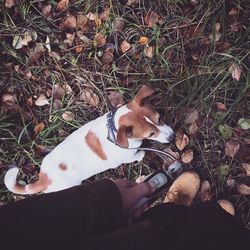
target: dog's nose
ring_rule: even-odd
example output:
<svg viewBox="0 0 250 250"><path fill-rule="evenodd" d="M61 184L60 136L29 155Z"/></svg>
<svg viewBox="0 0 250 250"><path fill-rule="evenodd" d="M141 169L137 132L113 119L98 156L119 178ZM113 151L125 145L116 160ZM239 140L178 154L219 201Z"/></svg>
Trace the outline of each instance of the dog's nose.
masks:
<svg viewBox="0 0 250 250"><path fill-rule="evenodd" d="M175 134L173 133L169 135L168 140L170 141L174 141L175 139Z"/></svg>

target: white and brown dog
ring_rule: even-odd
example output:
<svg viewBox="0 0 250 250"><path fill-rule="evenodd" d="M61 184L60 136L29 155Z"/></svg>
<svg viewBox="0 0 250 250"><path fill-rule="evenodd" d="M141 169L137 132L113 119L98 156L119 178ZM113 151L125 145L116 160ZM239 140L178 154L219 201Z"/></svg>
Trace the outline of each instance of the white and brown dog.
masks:
<svg viewBox="0 0 250 250"><path fill-rule="evenodd" d="M129 163L135 161L141 161L145 155L145 151L140 151L137 149L142 143L144 139L156 140L157 142L168 143L173 139L174 133L170 127L160 122L159 114L148 104L143 104L144 98L151 96L155 90L147 86L142 86L134 98L128 104L118 107L114 112L110 112L86 124L71 134L50 153L44 158L40 168L39 179L34 183L23 185L18 184L16 180L19 169L15 167L8 170L4 178L5 185L11 192L19 194L32 194L43 191L45 193L56 191L64 189L81 184L82 181L96 174L112 168L116 168L123 163Z"/></svg>

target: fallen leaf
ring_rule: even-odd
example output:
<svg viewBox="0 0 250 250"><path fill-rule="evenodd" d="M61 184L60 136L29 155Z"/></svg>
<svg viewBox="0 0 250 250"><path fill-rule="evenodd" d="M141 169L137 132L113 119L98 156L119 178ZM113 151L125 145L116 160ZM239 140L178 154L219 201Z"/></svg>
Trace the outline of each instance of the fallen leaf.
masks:
<svg viewBox="0 0 250 250"><path fill-rule="evenodd" d="M159 20L159 16L156 12L152 11L151 11L147 13L144 22L145 20L145 24L149 27L153 27L156 26L156 25Z"/></svg>
<svg viewBox="0 0 250 250"><path fill-rule="evenodd" d="M66 95L74 93L73 92L73 91L70 85L66 84L61 87L64 89L64 90L66 94Z"/></svg>
<svg viewBox="0 0 250 250"><path fill-rule="evenodd" d="M62 115L62 118L66 121L72 121L74 118L75 117L73 112L69 111L65 111Z"/></svg>
<svg viewBox="0 0 250 250"><path fill-rule="evenodd" d="M66 9L67 7L68 9L69 1L70 0L62 0L58 2L56 9L60 11L62 11Z"/></svg>
<svg viewBox="0 0 250 250"><path fill-rule="evenodd" d="M121 43L120 47L123 54L124 53L128 51L131 47L131 45L125 40Z"/></svg>
<svg viewBox="0 0 250 250"><path fill-rule="evenodd" d="M128 0L126 4L128 6L132 6L133 5L138 4L139 0Z"/></svg>
<svg viewBox="0 0 250 250"><path fill-rule="evenodd" d="M178 149L181 151L185 148L185 146L189 144L189 139L187 135L185 134L180 130L176 132L176 136L175 143Z"/></svg>
<svg viewBox="0 0 250 250"><path fill-rule="evenodd" d="M14 6L15 6L16 2L15 4L15 0L5 0L5 6L6 8L10 8Z"/></svg>
<svg viewBox="0 0 250 250"><path fill-rule="evenodd" d="M188 131L189 129L189 134L192 135L193 135L197 132L198 128L197 123L195 122L191 124L190 124L189 128Z"/></svg>
<svg viewBox="0 0 250 250"><path fill-rule="evenodd" d="M239 66L239 65L233 63L229 68L229 72L230 72L233 78L234 79L239 82L241 74L241 70Z"/></svg>
<svg viewBox="0 0 250 250"><path fill-rule="evenodd" d="M205 180L201 183L201 187L200 190L198 194L199 199L203 202L206 202L211 200L213 195L211 193L211 187L210 183L206 180Z"/></svg>
<svg viewBox="0 0 250 250"><path fill-rule="evenodd" d="M245 171L247 176L250 176L250 164L248 163L243 163L242 166Z"/></svg>
<svg viewBox="0 0 250 250"><path fill-rule="evenodd" d="M75 16L71 15L72 16L68 16L65 21L61 24L59 25L59 29L62 30L71 29L75 29L76 27L76 25L77 21Z"/></svg>
<svg viewBox="0 0 250 250"><path fill-rule="evenodd" d="M149 39L147 37L143 36L141 36L138 42L140 45L144 45L148 44Z"/></svg>
<svg viewBox="0 0 250 250"><path fill-rule="evenodd" d="M66 38L68 38L64 40L64 43L70 46L71 48L73 44L75 39L75 34L67 33L66 34Z"/></svg>
<svg viewBox="0 0 250 250"><path fill-rule="evenodd" d="M33 42L37 40L37 35L36 31L25 31L23 34L14 36L13 40L12 45L15 49L20 49L24 46L29 46L27 45L31 42Z"/></svg>
<svg viewBox="0 0 250 250"><path fill-rule="evenodd" d="M106 50L103 55L102 59L102 63L105 65L109 65L112 61L113 63L114 57L114 56L111 50Z"/></svg>
<svg viewBox="0 0 250 250"><path fill-rule="evenodd" d="M246 118L240 118L238 122L238 124L241 128L241 129L245 130L250 129L250 119Z"/></svg>
<svg viewBox="0 0 250 250"><path fill-rule="evenodd" d="M33 64L33 63L37 62L40 57L44 54L45 51L45 47L44 49L43 44L39 43L37 43L35 47L31 52L29 56L29 60L28 58L29 63Z"/></svg>
<svg viewBox="0 0 250 250"><path fill-rule="evenodd" d="M116 91L112 91L108 94L108 98L110 102L113 107L117 107L119 105L125 104L124 103L123 95L120 92Z"/></svg>
<svg viewBox="0 0 250 250"><path fill-rule="evenodd" d="M34 101L35 105L40 106L49 105L49 102L47 98L44 94L42 94Z"/></svg>
<svg viewBox="0 0 250 250"><path fill-rule="evenodd" d="M190 163L193 159L193 150L191 149L186 150L183 154L182 152L181 158L181 161L184 163Z"/></svg>
<svg viewBox="0 0 250 250"><path fill-rule="evenodd" d="M99 103L99 99L98 95L95 94L92 89L88 88L84 90L83 90L80 96L80 100L84 101L85 102L94 107L97 107Z"/></svg>
<svg viewBox="0 0 250 250"><path fill-rule="evenodd" d="M46 36L45 46L50 54L51 50L50 40L48 36Z"/></svg>
<svg viewBox="0 0 250 250"><path fill-rule="evenodd" d="M42 122L38 124L34 127L34 131L36 135L37 135L43 131L45 127L45 124Z"/></svg>
<svg viewBox="0 0 250 250"><path fill-rule="evenodd" d="M62 105L63 107L61 100L57 99L56 98L53 102L53 107L55 110L59 110L62 109Z"/></svg>
<svg viewBox="0 0 250 250"><path fill-rule="evenodd" d="M226 124L221 125L221 123L218 127L218 129L221 135L224 139L230 139L232 135L232 131L231 127L230 127Z"/></svg>
<svg viewBox="0 0 250 250"><path fill-rule="evenodd" d="M194 110L190 110L187 114L184 121L186 124L191 124L195 123L198 118L199 114L198 116L198 112L195 108Z"/></svg>
<svg viewBox="0 0 250 250"><path fill-rule="evenodd" d="M224 104L220 102L216 102L215 104L218 110L222 111L226 111L227 110L225 104Z"/></svg>
<svg viewBox="0 0 250 250"><path fill-rule="evenodd" d="M109 8L105 10L100 14L100 19L104 21L107 21L109 17L110 13L110 9Z"/></svg>
<svg viewBox="0 0 250 250"><path fill-rule="evenodd" d="M230 156L228 157L234 158L234 157L239 150L240 148L240 146L238 142L234 140L230 140L226 142L225 147L225 155Z"/></svg>
<svg viewBox="0 0 250 250"><path fill-rule="evenodd" d="M76 25L77 29L83 30L86 25L88 21L88 19L83 15L81 14L77 16L77 20Z"/></svg>
<svg viewBox="0 0 250 250"><path fill-rule="evenodd" d="M18 109L18 105L16 104L16 100L14 95L7 93L2 95L1 101L3 108L4 108L9 111L17 111Z"/></svg>
<svg viewBox="0 0 250 250"><path fill-rule="evenodd" d="M239 11L239 9L235 7L234 7L229 11L228 15L233 16L238 15Z"/></svg>
<svg viewBox="0 0 250 250"><path fill-rule="evenodd" d="M86 16L86 18L92 21L94 21L99 18L94 14L95 13L89 12Z"/></svg>
<svg viewBox="0 0 250 250"><path fill-rule="evenodd" d="M250 195L250 187L244 184L241 184L237 186L237 189L240 194L245 195Z"/></svg>
<svg viewBox="0 0 250 250"><path fill-rule="evenodd" d="M124 19L122 17L119 17L115 18L112 24L112 27L115 32L121 32L123 30L124 26Z"/></svg>
<svg viewBox="0 0 250 250"><path fill-rule="evenodd" d="M214 29L215 30L214 33L210 34L209 39L210 37L210 40L217 42L220 40L221 36L220 30L221 26L221 25L220 23L216 23Z"/></svg>
<svg viewBox="0 0 250 250"><path fill-rule="evenodd" d="M99 33L97 33L94 38L94 43L95 43L97 47L103 47L106 43L106 38L103 34Z"/></svg>
<svg viewBox="0 0 250 250"><path fill-rule="evenodd" d="M51 12L52 8L51 4L46 4L48 5L44 5L41 11L44 16L48 18L49 17L51 16Z"/></svg>
<svg viewBox="0 0 250 250"><path fill-rule="evenodd" d="M64 96L66 93L65 94L65 89L58 84L55 84L55 85L52 91L52 95L53 99L55 99L62 100Z"/></svg>
<svg viewBox="0 0 250 250"><path fill-rule="evenodd" d="M154 47L150 46L149 46L145 48L144 53L146 57L152 58L154 55Z"/></svg>

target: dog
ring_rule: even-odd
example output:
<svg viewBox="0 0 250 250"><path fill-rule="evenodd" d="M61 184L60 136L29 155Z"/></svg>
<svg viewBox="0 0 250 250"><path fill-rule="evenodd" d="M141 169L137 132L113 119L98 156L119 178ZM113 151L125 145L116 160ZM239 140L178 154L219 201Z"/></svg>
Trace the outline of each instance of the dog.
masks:
<svg viewBox="0 0 250 250"><path fill-rule="evenodd" d="M150 86L143 85L133 99L125 105L119 107L114 111L109 112L98 118L87 123L75 131L56 147L43 159L37 181L26 185L19 184L16 180L19 170L17 167L9 169L5 175L4 180L5 185L11 192L24 195L42 192L46 193L53 192L69 188L81 184L83 180L108 169L116 168L124 163L130 163L136 161L141 161L145 155L145 151L138 150L144 139L155 140L162 143L168 143L175 137L172 128L161 122L159 113L152 108L149 104L145 104L145 98L153 95L154 91Z"/></svg>

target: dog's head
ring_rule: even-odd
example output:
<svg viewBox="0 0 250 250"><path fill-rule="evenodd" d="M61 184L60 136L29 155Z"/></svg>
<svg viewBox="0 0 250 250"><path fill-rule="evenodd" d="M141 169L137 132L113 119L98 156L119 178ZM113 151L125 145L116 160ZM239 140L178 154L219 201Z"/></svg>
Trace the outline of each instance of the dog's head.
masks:
<svg viewBox="0 0 250 250"><path fill-rule="evenodd" d="M124 147L128 147L128 139L134 139L141 140L146 139L155 140L162 143L168 143L173 140L174 136L173 130L168 126L162 122L161 122L159 113L155 110L150 105L145 103L145 98L149 97L154 93L153 89L149 87L144 85L140 89L134 98L126 105L119 118L118 122L117 143Z"/></svg>

